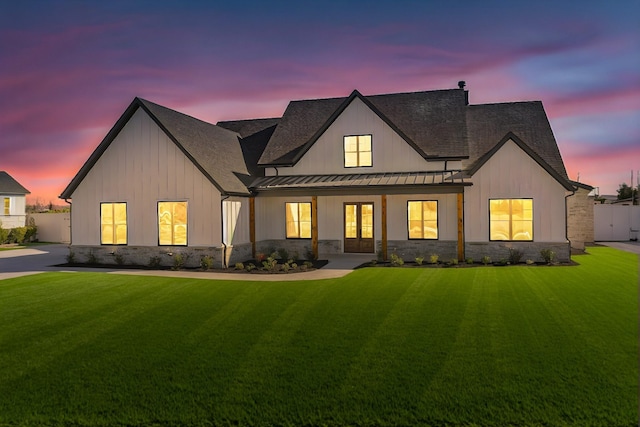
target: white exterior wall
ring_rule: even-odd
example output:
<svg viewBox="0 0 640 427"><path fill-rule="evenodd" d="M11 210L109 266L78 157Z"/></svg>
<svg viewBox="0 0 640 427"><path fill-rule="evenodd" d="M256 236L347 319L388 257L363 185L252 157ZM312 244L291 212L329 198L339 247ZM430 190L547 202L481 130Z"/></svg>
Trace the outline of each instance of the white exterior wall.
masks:
<svg viewBox="0 0 640 427"><path fill-rule="evenodd" d="M408 240L408 201L438 201L438 240L457 240L457 194L417 194L415 195L391 195L387 196L387 236L388 240Z"/></svg>
<svg viewBox="0 0 640 427"><path fill-rule="evenodd" d="M7 229L19 227L24 227L26 224L26 197L23 195L4 195L0 194L0 227ZM10 200L9 216L4 216L4 199L8 197Z"/></svg>
<svg viewBox="0 0 640 427"><path fill-rule="evenodd" d="M533 242L566 242L565 195L570 194L537 163L512 141L509 141L472 176L473 185L465 188L464 200L465 220L464 226L466 242L489 242L489 199L500 198L533 198Z"/></svg>
<svg viewBox="0 0 640 427"><path fill-rule="evenodd" d="M256 241L286 239L286 226L285 221L286 217L285 208L285 203L290 202L311 202L311 196L301 196L297 197L257 197L255 200L255 219Z"/></svg>
<svg viewBox="0 0 640 427"><path fill-rule="evenodd" d="M188 201L188 246L219 246L221 242L221 221L220 192L193 164L142 109L138 109L72 194L72 222L73 226L72 245L100 245L100 202L127 202L128 246L158 246L157 201Z"/></svg>
<svg viewBox="0 0 640 427"><path fill-rule="evenodd" d="M416 195L387 195L387 240L408 240L407 200L438 200L438 214L439 240L457 240L457 198L455 194L420 194ZM318 240L344 240L344 203L351 202L374 203L374 237L377 241L382 239L382 208L381 195L349 195L345 196L318 196L317 206L318 224ZM311 197L306 196L298 197L256 197L256 241L286 239L285 228L285 202L311 202Z"/></svg>
<svg viewBox="0 0 640 427"><path fill-rule="evenodd" d="M377 115L360 100L356 98L304 155L294 167L278 168L279 175L339 174L352 173L407 172L438 170L444 170L444 161L428 162ZM365 135L372 134L372 167L344 168L344 144L343 137L347 135ZM274 170L267 170L267 174L274 174Z"/></svg>

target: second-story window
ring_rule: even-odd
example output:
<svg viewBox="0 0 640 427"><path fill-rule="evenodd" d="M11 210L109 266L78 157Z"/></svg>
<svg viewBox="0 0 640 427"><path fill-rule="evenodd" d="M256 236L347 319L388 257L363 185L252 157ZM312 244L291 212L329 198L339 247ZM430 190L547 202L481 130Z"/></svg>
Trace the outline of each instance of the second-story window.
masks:
<svg viewBox="0 0 640 427"><path fill-rule="evenodd" d="M368 167L372 166L372 135L353 135L344 137L344 167Z"/></svg>

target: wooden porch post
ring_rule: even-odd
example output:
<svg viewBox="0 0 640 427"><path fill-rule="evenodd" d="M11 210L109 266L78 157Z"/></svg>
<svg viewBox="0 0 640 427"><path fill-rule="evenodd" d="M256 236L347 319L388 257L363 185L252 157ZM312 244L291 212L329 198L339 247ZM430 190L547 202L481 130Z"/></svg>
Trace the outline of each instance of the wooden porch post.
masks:
<svg viewBox="0 0 640 427"><path fill-rule="evenodd" d="M312 246L312 250L313 254L316 259L319 257L318 248L318 230L317 207L317 196L312 196L311 207L311 228Z"/></svg>
<svg viewBox="0 0 640 427"><path fill-rule="evenodd" d="M465 253L464 248L464 235L463 212L463 207L464 193L457 193L457 225L458 233L457 252L459 261L464 261L464 257Z"/></svg>
<svg viewBox="0 0 640 427"><path fill-rule="evenodd" d="M382 194L381 197L381 211L382 209L381 218L382 223L381 227L382 239L381 244L382 258L385 262L387 259L387 200L386 195Z"/></svg>
<svg viewBox="0 0 640 427"><path fill-rule="evenodd" d="M255 226L255 197L250 197L249 200L249 222L250 220L249 229L251 246L252 256L255 260L256 253L256 249Z"/></svg>

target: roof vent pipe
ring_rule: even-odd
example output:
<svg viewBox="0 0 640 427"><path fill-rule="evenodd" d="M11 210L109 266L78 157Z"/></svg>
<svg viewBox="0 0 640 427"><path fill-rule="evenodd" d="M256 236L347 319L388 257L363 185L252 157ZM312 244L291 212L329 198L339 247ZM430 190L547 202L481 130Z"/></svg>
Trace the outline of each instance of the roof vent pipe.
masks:
<svg viewBox="0 0 640 427"><path fill-rule="evenodd" d="M466 87L466 82L464 81L459 81L458 84L459 89L464 89L465 85Z"/></svg>

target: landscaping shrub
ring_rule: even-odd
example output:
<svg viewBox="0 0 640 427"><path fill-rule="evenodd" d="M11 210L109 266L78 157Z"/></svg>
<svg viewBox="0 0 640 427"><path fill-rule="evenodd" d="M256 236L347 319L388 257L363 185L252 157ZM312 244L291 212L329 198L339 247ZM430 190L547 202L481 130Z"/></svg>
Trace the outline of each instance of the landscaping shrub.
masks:
<svg viewBox="0 0 640 427"><path fill-rule="evenodd" d="M490 257L485 255L486 256L483 256L481 261L483 265L486 265L491 264L491 259Z"/></svg>
<svg viewBox="0 0 640 427"><path fill-rule="evenodd" d="M430 257L430 263L433 264L437 264L439 259L439 256L436 254L432 254Z"/></svg>
<svg viewBox="0 0 640 427"><path fill-rule="evenodd" d="M423 256L417 256L415 259L416 264L420 266L423 264L424 258Z"/></svg>
<svg viewBox="0 0 640 427"><path fill-rule="evenodd" d="M510 248L509 249L509 255L508 259L510 264L515 265L515 264L519 264L523 256L524 255L522 251L516 249Z"/></svg>
<svg viewBox="0 0 640 427"><path fill-rule="evenodd" d="M86 263L89 264L99 264L99 261L97 257L93 251L90 251L87 255Z"/></svg>
<svg viewBox="0 0 640 427"><path fill-rule="evenodd" d="M179 253L175 253L173 257L173 263L172 270L181 270L185 265L186 260L184 255Z"/></svg>
<svg viewBox="0 0 640 427"><path fill-rule="evenodd" d="M547 264L552 264L555 259L555 253L553 250L549 249L541 249L540 253L543 259Z"/></svg>
<svg viewBox="0 0 640 427"><path fill-rule="evenodd" d="M391 266L400 266L404 265L404 260L399 256L395 253L392 253L390 257L390 262Z"/></svg>
<svg viewBox="0 0 640 427"><path fill-rule="evenodd" d="M206 271L212 268L213 264L213 260L212 256L208 255L201 257L200 264L201 269L205 271Z"/></svg>
<svg viewBox="0 0 640 427"><path fill-rule="evenodd" d="M27 232L27 227L17 227L10 230L9 233L8 239L9 243L24 243L26 234Z"/></svg>
<svg viewBox="0 0 640 427"><path fill-rule="evenodd" d="M0 244L3 244L8 243L9 230L2 228L0 228ZM0 224L1 226L1 222Z"/></svg>
<svg viewBox="0 0 640 427"><path fill-rule="evenodd" d="M150 257L148 265L151 268L156 268L160 267L161 263L161 261L160 257L156 256L151 256L153 257Z"/></svg>

